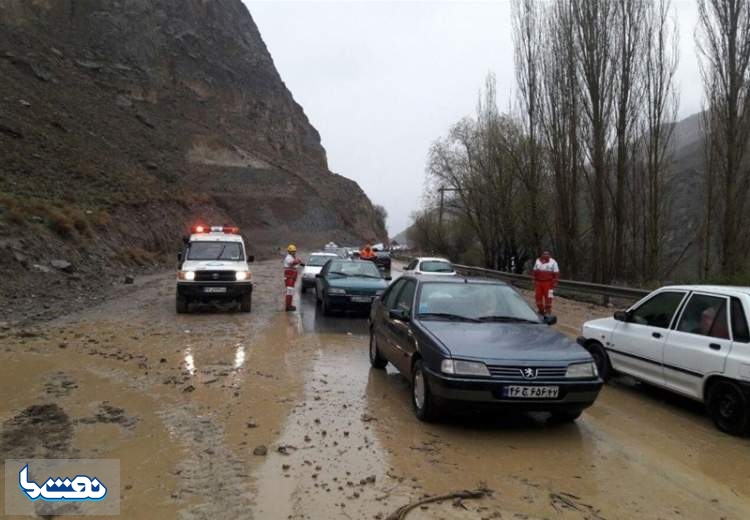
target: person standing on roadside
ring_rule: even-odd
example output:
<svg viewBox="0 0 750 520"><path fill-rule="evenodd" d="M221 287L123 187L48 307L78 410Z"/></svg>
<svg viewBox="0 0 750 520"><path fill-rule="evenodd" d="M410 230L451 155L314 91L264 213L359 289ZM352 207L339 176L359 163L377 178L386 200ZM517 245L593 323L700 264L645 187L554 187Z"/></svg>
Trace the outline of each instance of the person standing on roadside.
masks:
<svg viewBox="0 0 750 520"><path fill-rule="evenodd" d="M296 256L297 249L295 245L291 244L287 247L287 254L284 260L284 278L286 290L285 295L285 311L294 311L297 309L293 304L293 296L298 274L297 267L305 265Z"/></svg>
<svg viewBox="0 0 750 520"><path fill-rule="evenodd" d="M549 251L544 251L536 261L533 268L533 277L535 288L535 299L538 311L541 315L547 315L551 314L552 308L552 302L554 295L554 289L557 285L560 275L559 267L557 263L551 256Z"/></svg>

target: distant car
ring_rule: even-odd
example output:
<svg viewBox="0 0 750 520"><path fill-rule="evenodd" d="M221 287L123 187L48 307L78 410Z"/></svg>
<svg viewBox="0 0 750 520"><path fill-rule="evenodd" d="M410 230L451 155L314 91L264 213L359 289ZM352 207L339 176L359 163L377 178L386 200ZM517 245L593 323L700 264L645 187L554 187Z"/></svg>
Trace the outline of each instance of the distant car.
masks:
<svg viewBox="0 0 750 520"><path fill-rule="evenodd" d="M373 305L370 316L370 363L375 368L384 368L390 361L412 384L412 405L419 420L430 421L437 419L444 405L460 402L463 406L488 405L519 411L548 411L555 422L574 421L596 398L602 385L592 356L583 348L547 325L557 322L554 317L540 318L517 291L503 282L426 275L420 276L406 274L393 283Z"/></svg>
<svg viewBox="0 0 750 520"><path fill-rule="evenodd" d="M404 269L404 271L412 274L421 275L425 274L451 276L456 275L455 269L449 260L444 258L432 257L419 257L410 261Z"/></svg>
<svg viewBox="0 0 750 520"><path fill-rule="evenodd" d="M391 271L391 260L390 251L383 250L375 251L376 256L372 260L378 268L387 271Z"/></svg>
<svg viewBox="0 0 750 520"><path fill-rule="evenodd" d="M604 380L615 372L628 374L638 379L704 403L710 416L721 431L737 435L750 432L750 333L748 328L750 303L750 287L686 285L662 287L624 311L617 311L612 318L597 319L584 323L579 343L591 352Z"/></svg>
<svg viewBox="0 0 750 520"><path fill-rule="evenodd" d="M316 277L316 298L319 305L321 305L323 314L328 315L334 310L347 310L367 312L374 300L384 292L388 285L387 279L383 277L372 262L359 260L348 260L334 259L328 261Z"/></svg>
<svg viewBox="0 0 750 520"><path fill-rule="evenodd" d="M337 254L329 252L318 252L310 254L302 272L302 277L301 288L302 292L309 288L313 288L316 284L316 280L315 278L327 261L336 258L340 258Z"/></svg>

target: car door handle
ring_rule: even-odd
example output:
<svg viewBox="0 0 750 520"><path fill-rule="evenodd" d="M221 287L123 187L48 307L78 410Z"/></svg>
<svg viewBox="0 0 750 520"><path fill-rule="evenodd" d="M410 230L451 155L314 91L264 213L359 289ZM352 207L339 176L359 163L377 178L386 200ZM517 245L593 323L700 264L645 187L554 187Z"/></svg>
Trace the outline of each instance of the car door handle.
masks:
<svg viewBox="0 0 750 520"><path fill-rule="evenodd" d="M652 335L654 338L658 339L662 337L661 333L657 332L653 332Z"/></svg>
<svg viewBox="0 0 750 520"><path fill-rule="evenodd" d="M709 347L714 350L719 350L721 349L721 345L716 343L713 343L709 344Z"/></svg>

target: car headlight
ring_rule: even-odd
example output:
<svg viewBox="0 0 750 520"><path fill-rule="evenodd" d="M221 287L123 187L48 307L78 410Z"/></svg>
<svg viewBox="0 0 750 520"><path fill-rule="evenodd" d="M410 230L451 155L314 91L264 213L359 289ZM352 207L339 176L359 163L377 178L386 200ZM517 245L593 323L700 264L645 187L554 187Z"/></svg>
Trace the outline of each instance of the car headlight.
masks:
<svg viewBox="0 0 750 520"><path fill-rule="evenodd" d="M237 281L242 281L250 279L251 275L252 274L248 271L236 271L235 276Z"/></svg>
<svg viewBox="0 0 750 520"><path fill-rule="evenodd" d="M566 378L593 378L598 376L598 372L595 363L591 362L583 363L572 364L568 366L566 373Z"/></svg>
<svg viewBox="0 0 750 520"><path fill-rule="evenodd" d="M485 364L481 362L476 362L460 360L446 359L441 362L441 370L443 373L457 375L482 376L490 376L489 370Z"/></svg>
<svg viewBox="0 0 750 520"><path fill-rule="evenodd" d="M195 272L193 271L181 271L177 274L179 279L191 281L195 279Z"/></svg>
<svg viewBox="0 0 750 520"><path fill-rule="evenodd" d="M329 288L328 291L329 294L335 294L342 295L346 294L346 291L344 289L338 288Z"/></svg>

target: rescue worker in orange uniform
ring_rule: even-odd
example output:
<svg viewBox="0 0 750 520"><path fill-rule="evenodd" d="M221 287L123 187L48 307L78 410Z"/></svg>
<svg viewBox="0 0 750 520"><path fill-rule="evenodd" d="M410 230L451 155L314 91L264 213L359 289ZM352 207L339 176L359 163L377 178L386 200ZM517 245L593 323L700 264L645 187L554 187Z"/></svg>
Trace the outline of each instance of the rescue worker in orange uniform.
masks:
<svg viewBox="0 0 750 520"><path fill-rule="evenodd" d="M535 286L535 299L539 314L547 315L551 314L552 306L552 302L554 295L553 291L559 281L560 275L558 264L551 256L549 251L544 251L540 257L536 260L533 270L533 278Z"/></svg>
<svg viewBox="0 0 750 520"><path fill-rule="evenodd" d="M293 298L295 286L297 280L298 272L297 267L305 265L296 256L297 249L295 245L290 244L287 249L287 254L284 260L284 278L286 290L285 297L285 311L294 311L297 309L293 304Z"/></svg>
<svg viewBox="0 0 750 520"><path fill-rule="evenodd" d="M369 242L360 250L360 259L365 260L370 260L375 259L376 255L371 246Z"/></svg>

